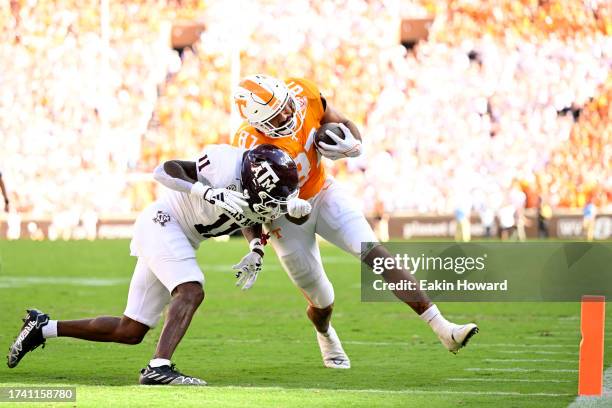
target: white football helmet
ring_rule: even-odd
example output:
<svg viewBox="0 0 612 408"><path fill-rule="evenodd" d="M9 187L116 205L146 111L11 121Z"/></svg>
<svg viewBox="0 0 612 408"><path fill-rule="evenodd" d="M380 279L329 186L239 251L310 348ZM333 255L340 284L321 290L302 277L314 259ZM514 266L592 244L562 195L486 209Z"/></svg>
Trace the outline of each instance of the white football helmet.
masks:
<svg viewBox="0 0 612 408"><path fill-rule="evenodd" d="M304 118L304 112L297 100L295 95L284 82L272 77L260 74L242 78L234 95L234 101L243 119L247 120L250 125L270 137L287 137L296 133L301 129ZM288 116L282 123L273 124L274 118L285 110Z"/></svg>

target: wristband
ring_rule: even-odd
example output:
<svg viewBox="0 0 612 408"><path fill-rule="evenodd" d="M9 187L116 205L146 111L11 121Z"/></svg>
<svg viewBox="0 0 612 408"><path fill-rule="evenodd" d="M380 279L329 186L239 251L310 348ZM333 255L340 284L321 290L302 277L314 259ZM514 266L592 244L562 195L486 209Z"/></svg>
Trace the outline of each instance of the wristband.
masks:
<svg viewBox="0 0 612 408"><path fill-rule="evenodd" d="M254 238L254 239L250 241L249 246L250 251L258 254L262 257L264 256L263 245L260 239L258 238Z"/></svg>

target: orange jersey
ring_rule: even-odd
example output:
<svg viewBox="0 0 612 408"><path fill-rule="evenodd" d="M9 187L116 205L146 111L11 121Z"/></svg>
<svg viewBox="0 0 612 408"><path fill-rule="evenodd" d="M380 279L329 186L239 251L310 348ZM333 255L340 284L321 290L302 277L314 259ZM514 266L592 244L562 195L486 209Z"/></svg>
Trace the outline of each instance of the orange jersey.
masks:
<svg viewBox="0 0 612 408"><path fill-rule="evenodd" d="M327 175L314 144L314 135L319 126L324 113L324 107L320 92L314 83L302 78L290 78L284 81L290 89L294 92L301 108L305 109L305 113L302 127L294 136L278 138L267 136L247 123L243 124L231 138L230 145L250 149L259 144L271 144L283 149L293 158L297 165L300 190L299 197L303 199L309 199L318 193L324 185Z"/></svg>

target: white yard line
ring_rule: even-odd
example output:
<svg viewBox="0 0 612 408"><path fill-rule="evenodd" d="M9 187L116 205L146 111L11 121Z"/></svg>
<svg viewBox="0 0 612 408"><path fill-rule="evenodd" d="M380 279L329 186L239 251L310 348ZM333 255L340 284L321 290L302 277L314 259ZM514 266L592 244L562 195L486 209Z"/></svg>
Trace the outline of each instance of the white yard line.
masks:
<svg viewBox="0 0 612 408"><path fill-rule="evenodd" d="M362 393L408 395L461 395L484 396L506 396L529 397L553 397L570 396L573 394L557 393L526 393L498 391L461 391L438 389L433 390L413 389L394 390L374 389L335 389L313 388L266 387L242 387L238 386L214 387L207 388L230 389L272 391L300 391L322 393L322 392L337 393Z"/></svg>
<svg viewBox="0 0 612 408"><path fill-rule="evenodd" d="M601 408L608 407L612 406L612 366L605 370L604 375L604 382L603 397L588 397L580 396L575 399L569 406L569 408Z"/></svg>
<svg viewBox="0 0 612 408"><path fill-rule="evenodd" d="M499 350L495 352L506 354L519 354L523 355L527 354L550 355L569 355L578 356L578 349L574 352L556 351L550 351L534 350L536 351L528 350Z"/></svg>
<svg viewBox="0 0 612 408"><path fill-rule="evenodd" d="M576 381L569 380L549 379L529 379L519 378L515 379L505 378L485 378L462 377L458 378L447 378L446 380L450 381L465 382L517 382L534 383L538 382L547 383L571 383Z"/></svg>
<svg viewBox="0 0 612 408"><path fill-rule="evenodd" d="M74 286L111 286L127 284L131 280L128 278L101 278L91 277L87 278L62 276L45 277L41 276L24 276L20 277L8 276L0 276L0 288L10 288L27 286L33 284L55 285Z"/></svg>
<svg viewBox="0 0 612 408"><path fill-rule="evenodd" d="M524 339L535 340L560 341L558 340L567 341L579 341L581 337L580 334L581 333L577 333L573 335L561 335L539 336L530 336L524 337Z"/></svg>
<svg viewBox="0 0 612 408"><path fill-rule="evenodd" d="M470 344L469 348L488 347L515 348L523 349L526 348L540 349L545 348L578 348L578 344L535 344L513 343L479 343L476 341ZM408 342L381 342L359 341L346 341L342 343L361 345L390 346L402 345L411 346L417 346L420 344L411 344Z"/></svg>
<svg viewBox="0 0 612 408"><path fill-rule="evenodd" d="M484 344L474 343L474 345L470 344L469 348L488 347L504 348L501 350L488 350L491 352L506 354L512 354L524 356L534 355L562 355L577 356L579 351L554 351L540 350L543 348L550 347L555 348L566 347L577 348L579 345L536 345L514 344L502 343L504 344ZM438 345L433 343L425 343L413 344L407 341L403 342L389 341L385 342L348 340L341 342L345 345L368 346L382 346L405 347L417 348L422 347L438 347ZM262 339L247 339L225 338L214 339L202 338L196 338L191 340L205 343L212 342L238 343L251 344L260 344L266 342ZM311 342L310 340L286 339L286 343L302 344ZM512 348L518 348L513 351Z"/></svg>
<svg viewBox="0 0 612 408"><path fill-rule="evenodd" d="M562 340L563 341L575 341L579 342L581 339L581 335L578 331L577 333L570 335L569 334L544 336L530 336L524 337L525 339L536 340L542 340L542 339L550 341ZM612 332L606 332L604 337L612 337Z"/></svg>
<svg viewBox="0 0 612 408"><path fill-rule="evenodd" d="M578 344L535 344L513 343L480 343L476 342L470 343L470 348L485 347L521 348L532 348L536 349L547 348L578 348ZM412 344L408 342L383 342L361 341L343 341L344 344L383 346L396 346L400 345L409 346L418 346L422 344Z"/></svg>
<svg viewBox="0 0 612 408"><path fill-rule="evenodd" d="M356 263L354 264L360 265L359 259L351 257L333 256L325 256L323 257L322 258L323 264L330 263L336 263L336 264L340 263L345 264Z"/></svg>
<svg viewBox="0 0 612 408"><path fill-rule="evenodd" d="M495 372L552 372L557 373L561 372L568 373L576 373L579 371L576 369L550 369L528 368L517 368L519 367L511 368L499 368L477 367L471 367L469 368L464 368L465 371L476 372L488 372L486 371Z"/></svg>
<svg viewBox="0 0 612 408"><path fill-rule="evenodd" d="M494 359L488 358L483 360L483 361L488 362L500 362L504 363L527 362L531 362L535 363L544 362L567 363L576 364L579 362L576 360L569 360L547 359Z"/></svg>
<svg viewBox="0 0 612 408"><path fill-rule="evenodd" d="M539 345L533 344L492 343L475 343L470 344L469 348L486 347L517 348L520 349L531 348L535 349L548 348L577 348L578 345L543 344ZM370 346L398 346L417 347L424 346L428 347L434 345L426 343L413 344L408 341L404 342L398 341L386 341L388 342L349 340L344 340L343 344ZM241 343L260 343L264 340L258 339L219 339L219 341ZM524 350L516 350L512 352L518 354L529 353L536 353L536 351ZM571 352L558 352L554 351L549 353L574 355L577 353ZM306 342L301 340L287 340L297 343L301 343ZM201 339L201 341L207 341L207 339ZM503 352L504 350L498 351Z"/></svg>
<svg viewBox="0 0 612 408"><path fill-rule="evenodd" d="M474 344L479 347L501 347L524 348L533 348L537 349L542 348L578 348L579 344L578 343L574 344L535 344L513 343L481 343L475 342Z"/></svg>
<svg viewBox="0 0 612 408"><path fill-rule="evenodd" d="M531 322L536 322L540 321L546 323L550 323L555 322L555 325L559 323L568 325L572 324L578 327L580 322L579 316L563 317L559 317L555 319L554 317L545 317L542 315L529 315L527 316L520 316L523 318L527 318ZM465 320L475 319L473 318L486 320L492 317L489 315L485 315L477 313L472 314L454 313L450 313L444 316L448 319Z"/></svg>

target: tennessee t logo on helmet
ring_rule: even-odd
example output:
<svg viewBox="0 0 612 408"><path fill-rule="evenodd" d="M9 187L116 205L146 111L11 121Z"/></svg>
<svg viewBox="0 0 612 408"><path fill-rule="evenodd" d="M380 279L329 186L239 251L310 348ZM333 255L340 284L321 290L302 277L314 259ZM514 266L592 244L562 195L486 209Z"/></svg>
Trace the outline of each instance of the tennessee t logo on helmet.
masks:
<svg viewBox="0 0 612 408"><path fill-rule="evenodd" d="M240 82L239 86L249 90L252 94L252 97L255 96L254 101L263 105L268 105L273 108L276 108L279 102L275 96L274 89L266 89L269 85L262 81L258 83L248 78L246 78Z"/></svg>
<svg viewBox="0 0 612 408"><path fill-rule="evenodd" d="M301 129L304 119L304 103L299 103L295 95L283 81L264 75L258 74L244 78L239 84L234 96L234 101L242 118L246 119L248 123L261 132L270 137L290 137Z"/></svg>

